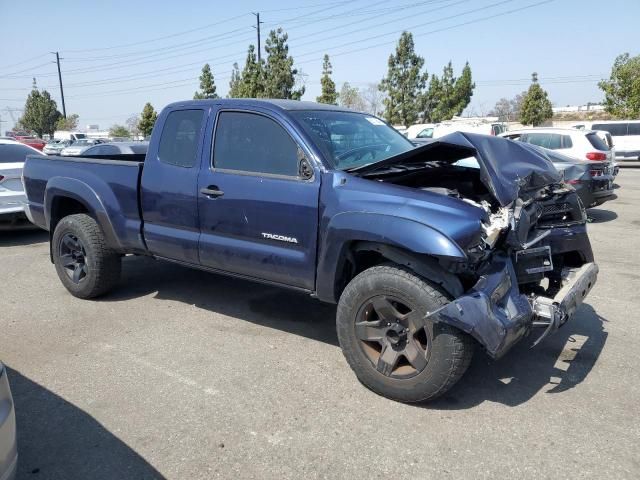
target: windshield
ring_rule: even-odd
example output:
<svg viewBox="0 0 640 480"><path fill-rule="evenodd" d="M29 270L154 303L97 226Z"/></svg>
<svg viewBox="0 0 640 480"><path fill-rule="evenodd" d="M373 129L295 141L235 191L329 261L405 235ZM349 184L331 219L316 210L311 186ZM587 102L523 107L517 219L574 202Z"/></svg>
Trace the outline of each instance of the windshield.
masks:
<svg viewBox="0 0 640 480"><path fill-rule="evenodd" d="M93 145L95 142L88 140L81 139L74 142L73 142L72 146L80 146Z"/></svg>
<svg viewBox="0 0 640 480"><path fill-rule="evenodd" d="M394 129L376 117L353 112L331 111L291 111L290 114L298 120L307 134L311 136L335 169L345 170L377 162L413 149L414 145Z"/></svg>

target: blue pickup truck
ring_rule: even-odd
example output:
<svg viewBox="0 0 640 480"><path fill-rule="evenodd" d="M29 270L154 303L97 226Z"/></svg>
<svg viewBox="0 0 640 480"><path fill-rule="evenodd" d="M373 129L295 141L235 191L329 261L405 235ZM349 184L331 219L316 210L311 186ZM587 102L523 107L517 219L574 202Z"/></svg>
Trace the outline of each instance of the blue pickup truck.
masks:
<svg viewBox="0 0 640 480"><path fill-rule="evenodd" d="M134 155L83 157L29 157L23 170L29 220L50 232L50 254L60 280L73 296L91 298L108 293L118 282L123 254L145 255L200 269L268 283L307 293L321 301L338 303L336 323L340 345L349 364L362 383L379 394L408 403L431 399L448 390L465 372L477 345L495 359L536 328L538 341L568 321L594 284L598 271L587 234L585 211L572 187L567 186L547 158L528 145L494 137L458 132L417 148L379 118L332 106L297 101L223 99L179 102L167 106L158 117L146 156Z"/></svg>

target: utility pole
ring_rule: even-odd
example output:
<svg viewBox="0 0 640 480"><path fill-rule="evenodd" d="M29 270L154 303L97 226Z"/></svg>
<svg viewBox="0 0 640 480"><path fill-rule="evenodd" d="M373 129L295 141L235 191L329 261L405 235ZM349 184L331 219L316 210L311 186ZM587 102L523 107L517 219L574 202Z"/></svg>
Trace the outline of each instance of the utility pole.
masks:
<svg viewBox="0 0 640 480"><path fill-rule="evenodd" d="M58 72L59 82L61 97L62 104L63 116L66 120L66 109L64 97L63 86L61 74L60 61L59 52L55 52Z"/></svg>
<svg viewBox="0 0 640 480"><path fill-rule="evenodd" d="M265 22L260 22L260 16L259 12L252 12L256 17L256 24L255 28L257 32L257 59L259 63L261 60L261 44L260 29L260 25Z"/></svg>

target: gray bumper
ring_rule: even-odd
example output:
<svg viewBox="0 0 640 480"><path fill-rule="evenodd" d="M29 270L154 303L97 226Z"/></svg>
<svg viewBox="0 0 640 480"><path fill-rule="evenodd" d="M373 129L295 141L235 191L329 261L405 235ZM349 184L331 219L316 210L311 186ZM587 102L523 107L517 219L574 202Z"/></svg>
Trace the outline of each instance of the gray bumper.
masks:
<svg viewBox="0 0 640 480"><path fill-rule="evenodd" d="M471 335L483 345L490 356L497 358L503 355L535 326L543 326L547 329L537 342L566 322L575 312L595 283L597 277L598 269L595 263L588 263L581 267L563 271L564 280L562 288L554 298L540 297L529 298L519 292L514 268L511 259L504 257L496 257L490 267L467 293L441 308L427 314L425 318L430 321L447 323Z"/></svg>

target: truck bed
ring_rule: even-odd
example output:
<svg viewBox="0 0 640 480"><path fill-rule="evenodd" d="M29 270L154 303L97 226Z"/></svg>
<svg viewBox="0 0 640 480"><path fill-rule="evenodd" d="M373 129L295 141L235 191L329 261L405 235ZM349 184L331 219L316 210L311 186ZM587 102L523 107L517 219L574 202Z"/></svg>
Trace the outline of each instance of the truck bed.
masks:
<svg viewBox="0 0 640 480"><path fill-rule="evenodd" d="M78 202L86 207L87 211L96 212L111 247L126 252L146 250L141 233L142 220L139 207L139 186L144 163L138 160L145 155L115 155L101 158L92 157L28 156L24 168L25 190L29 199L28 212L31 221L42 228L49 230L54 219L46 218L45 211L55 212L56 191L73 191L79 194Z"/></svg>

